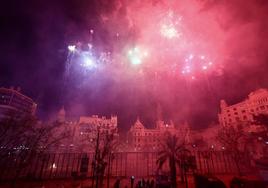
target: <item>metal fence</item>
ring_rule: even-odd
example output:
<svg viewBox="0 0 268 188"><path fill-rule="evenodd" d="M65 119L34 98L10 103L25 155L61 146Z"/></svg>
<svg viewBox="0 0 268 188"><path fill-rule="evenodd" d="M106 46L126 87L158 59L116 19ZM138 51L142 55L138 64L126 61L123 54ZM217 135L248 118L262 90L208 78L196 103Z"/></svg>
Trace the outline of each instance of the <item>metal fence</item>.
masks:
<svg viewBox="0 0 268 188"><path fill-rule="evenodd" d="M94 153L50 153L46 154L41 154L34 156L28 164L22 167L23 160L14 156L0 159L0 179L3 180L14 179L15 177L20 178L52 179L63 178L68 178L81 175L82 174L87 177L92 177L93 173L93 169L92 165L94 160ZM144 177L155 176L157 169L157 163L156 165L157 156L157 152L121 152L117 153L114 153L111 161L106 168L105 176L109 172L109 177L129 177L133 175L137 177ZM212 151L206 152L197 151L192 153L196 167L195 172L203 174L232 174L237 173L236 165L231 155L226 153L223 151ZM252 169L249 158L244 156L245 160L240 162L240 168L242 173L247 174L252 173ZM168 164L164 164L162 171L167 172L169 171ZM192 173L193 171L188 172Z"/></svg>

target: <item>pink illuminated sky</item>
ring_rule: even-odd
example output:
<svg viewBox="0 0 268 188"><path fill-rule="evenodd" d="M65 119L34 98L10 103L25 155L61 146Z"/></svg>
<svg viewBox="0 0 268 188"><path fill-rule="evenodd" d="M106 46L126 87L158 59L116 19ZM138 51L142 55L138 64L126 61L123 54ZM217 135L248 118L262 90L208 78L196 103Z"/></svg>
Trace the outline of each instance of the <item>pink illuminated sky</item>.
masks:
<svg viewBox="0 0 268 188"><path fill-rule="evenodd" d="M0 12L4 24L1 30L2 43L0 71L0 81L5 86L21 86L25 93L34 98L39 104L39 112L41 117L47 117L55 112L64 104L71 115L90 114L99 114L103 115L118 114L121 127L129 127L138 115L150 127L156 118L156 108L159 103L163 107L163 119L178 122L189 121L196 127L205 127L212 121L216 121L220 98L226 98L228 103L239 102L251 91L260 87L268 87L267 71L268 51L268 24L267 20L268 4L267 0L179 0L101 0L83 1L68 0L61 2L54 1L41 3L32 0L28 4L20 3L16 5L7 2ZM89 42L92 50L92 57L83 64L79 54L73 59L74 63L68 79L68 86L66 92L62 91L68 51L68 45L76 45L81 44L81 51L87 51ZM112 61L95 62L102 54L109 54ZM128 54L137 47L138 51Z"/></svg>

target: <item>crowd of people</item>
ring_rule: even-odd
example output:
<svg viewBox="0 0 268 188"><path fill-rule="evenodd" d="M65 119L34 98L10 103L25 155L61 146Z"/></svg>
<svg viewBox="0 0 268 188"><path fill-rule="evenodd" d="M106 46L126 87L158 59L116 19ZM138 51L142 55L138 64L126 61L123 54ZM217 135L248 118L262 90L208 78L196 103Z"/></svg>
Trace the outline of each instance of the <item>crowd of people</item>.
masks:
<svg viewBox="0 0 268 188"><path fill-rule="evenodd" d="M146 180L143 178L135 182L135 179L133 175L130 179L130 188L153 188L155 187L155 183L154 179L148 179ZM120 186L120 179L117 179L116 182L115 182L113 187L115 188L119 188L123 186ZM126 188L128 188L127 184L125 187Z"/></svg>

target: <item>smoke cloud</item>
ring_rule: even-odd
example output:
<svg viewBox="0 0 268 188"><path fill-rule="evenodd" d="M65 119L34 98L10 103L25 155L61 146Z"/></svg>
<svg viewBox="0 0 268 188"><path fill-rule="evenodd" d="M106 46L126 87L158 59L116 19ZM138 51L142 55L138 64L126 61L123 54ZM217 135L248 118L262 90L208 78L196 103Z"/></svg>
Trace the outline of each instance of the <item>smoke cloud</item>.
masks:
<svg viewBox="0 0 268 188"><path fill-rule="evenodd" d="M205 127L212 121L217 121L217 116L220 99L226 99L229 104L241 101L251 91L260 87L267 87L268 80L266 74L268 67L268 24L267 20L268 2L264 0L249 1L237 0L232 1L220 0L172 0L168 1L160 0L105 0L79 1L70 0L62 2L54 2L38 3L33 1L26 5L22 3L15 8L12 4L5 6L1 12L5 24L1 33L3 44L0 51L2 60L0 67L0 81L5 86L20 85L25 93L33 97L39 104L40 115L45 117L56 112L64 102L70 116L95 114L104 115L117 114L119 118L119 126L126 131L139 115L147 127L153 127L154 123L157 118L157 106L161 106L163 119L167 121L172 120L177 124L187 121L195 128ZM104 51L111 52L114 62L101 70L85 76L75 74L69 78L67 93L62 88L67 54L66 45L78 42L85 44L92 43L94 51L98 54ZM179 68L186 54L205 54L215 62L215 69L212 74L201 76L194 82L177 77L172 72L174 62ZM159 73L154 80L155 73L146 67L141 70L134 69L126 64L127 60L126 51L135 46L147 47L151 55L146 63ZM178 29L181 34L179 39L169 42L158 35L161 25L168 17L170 13L174 21L179 20ZM94 30L94 36L90 35L90 30Z"/></svg>

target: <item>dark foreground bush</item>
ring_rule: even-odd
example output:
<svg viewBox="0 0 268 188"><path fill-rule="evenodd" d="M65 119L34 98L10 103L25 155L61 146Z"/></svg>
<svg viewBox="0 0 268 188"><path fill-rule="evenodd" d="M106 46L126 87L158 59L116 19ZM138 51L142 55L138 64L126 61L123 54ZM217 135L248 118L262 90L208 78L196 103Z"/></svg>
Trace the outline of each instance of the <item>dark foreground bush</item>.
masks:
<svg viewBox="0 0 268 188"><path fill-rule="evenodd" d="M234 177L231 181L230 184L230 188L265 188L266 186L265 182L264 181L254 180L249 180L241 178Z"/></svg>
<svg viewBox="0 0 268 188"><path fill-rule="evenodd" d="M209 177L202 175L195 174L194 177L195 183L195 187L198 188L226 188L225 184L219 179L215 177Z"/></svg>

